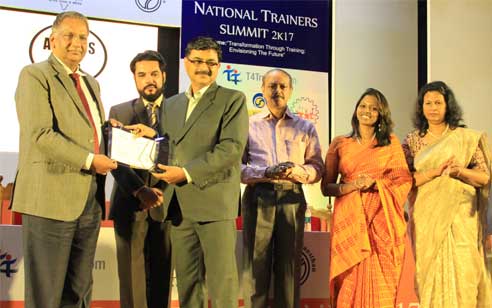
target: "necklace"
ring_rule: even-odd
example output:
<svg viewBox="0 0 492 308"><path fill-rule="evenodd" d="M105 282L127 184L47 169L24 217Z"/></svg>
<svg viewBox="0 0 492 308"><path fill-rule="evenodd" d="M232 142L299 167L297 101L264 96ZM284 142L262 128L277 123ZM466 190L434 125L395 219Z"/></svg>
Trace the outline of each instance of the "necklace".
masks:
<svg viewBox="0 0 492 308"><path fill-rule="evenodd" d="M361 139L358 135L356 138L356 139L359 145L362 145ZM372 136L372 137L369 143L372 143L375 137L375 132Z"/></svg>
<svg viewBox="0 0 492 308"><path fill-rule="evenodd" d="M445 130L438 136L434 134L430 131L430 129L427 130L428 133L433 137L437 139L441 137L446 134L449 128L449 124L447 124Z"/></svg>

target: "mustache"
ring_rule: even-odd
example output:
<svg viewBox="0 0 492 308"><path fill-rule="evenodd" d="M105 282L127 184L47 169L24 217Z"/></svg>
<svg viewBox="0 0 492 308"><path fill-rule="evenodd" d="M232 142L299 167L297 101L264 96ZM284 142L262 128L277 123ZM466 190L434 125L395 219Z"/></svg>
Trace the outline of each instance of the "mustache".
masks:
<svg viewBox="0 0 492 308"><path fill-rule="evenodd" d="M196 70L195 75L206 75L210 77L212 75L212 71L210 70L199 70L201 71L197 71Z"/></svg>
<svg viewBox="0 0 492 308"><path fill-rule="evenodd" d="M145 85L144 90L145 90L149 88L153 88L152 87L157 89L157 85L153 84L150 84L146 86Z"/></svg>

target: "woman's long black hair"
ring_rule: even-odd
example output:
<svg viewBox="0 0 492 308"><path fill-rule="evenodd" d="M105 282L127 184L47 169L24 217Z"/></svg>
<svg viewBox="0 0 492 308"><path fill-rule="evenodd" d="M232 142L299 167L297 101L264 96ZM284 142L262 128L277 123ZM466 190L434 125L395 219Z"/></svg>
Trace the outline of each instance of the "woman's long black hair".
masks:
<svg viewBox="0 0 492 308"><path fill-rule="evenodd" d="M385 97L379 90L372 88L368 88L361 96L357 102L354 111L351 122L352 127L352 131L349 137L360 137L359 124L357 117L357 109L363 98L368 95L375 97L378 102L379 112L378 118L375 124L375 137L377 141L376 147L385 146L390 144L390 136L392 132L393 126L393 122L391 118L391 114L388 103Z"/></svg>

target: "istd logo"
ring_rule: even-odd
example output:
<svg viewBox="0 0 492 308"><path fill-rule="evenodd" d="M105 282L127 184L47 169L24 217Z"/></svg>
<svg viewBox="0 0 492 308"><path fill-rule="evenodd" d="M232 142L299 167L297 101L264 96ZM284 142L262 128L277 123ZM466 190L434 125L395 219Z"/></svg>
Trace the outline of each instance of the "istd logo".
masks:
<svg viewBox="0 0 492 308"><path fill-rule="evenodd" d="M156 11L161 6L162 0L135 0L135 2L137 6L141 11L149 13Z"/></svg>
<svg viewBox="0 0 492 308"><path fill-rule="evenodd" d="M229 65L227 65L227 69L226 69L222 72L225 74L227 74L227 81L232 82L236 85L242 81L238 78L241 74L235 69L234 69Z"/></svg>
<svg viewBox="0 0 492 308"><path fill-rule="evenodd" d="M258 108L262 108L266 105L266 101L262 93L257 93L253 96L252 101L253 105Z"/></svg>
<svg viewBox="0 0 492 308"><path fill-rule="evenodd" d="M315 124L319 121L319 109L317 105L313 99L306 97L301 97L288 104L290 111L295 114L301 118L308 120Z"/></svg>
<svg viewBox="0 0 492 308"><path fill-rule="evenodd" d="M11 255L6 252L4 254L0 249L0 274L5 274L6 277L9 278L11 277L11 274L16 273L18 270L12 267L17 262L17 258L13 259Z"/></svg>
<svg viewBox="0 0 492 308"><path fill-rule="evenodd" d="M314 255L312 253L307 247L303 247L303 250L301 256L300 280L300 284L303 285L308 279L311 273L317 272L316 271L316 259Z"/></svg>
<svg viewBox="0 0 492 308"><path fill-rule="evenodd" d="M101 74L105 67L107 62L107 51L105 46L102 41L94 32L90 31L88 45L86 54L81 64L82 69L95 77ZM51 32L51 25L40 30L33 38L30 43L29 52L31 62L34 63L46 60L51 52L49 39Z"/></svg>

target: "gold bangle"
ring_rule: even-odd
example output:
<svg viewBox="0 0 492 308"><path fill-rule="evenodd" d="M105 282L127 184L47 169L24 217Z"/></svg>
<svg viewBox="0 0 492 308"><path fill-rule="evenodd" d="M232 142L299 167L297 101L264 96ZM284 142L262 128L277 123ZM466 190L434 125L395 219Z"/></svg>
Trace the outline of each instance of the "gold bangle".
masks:
<svg viewBox="0 0 492 308"><path fill-rule="evenodd" d="M342 188L343 184L339 184L338 188L339 194L340 195L344 194L343 193Z"/></svg>

